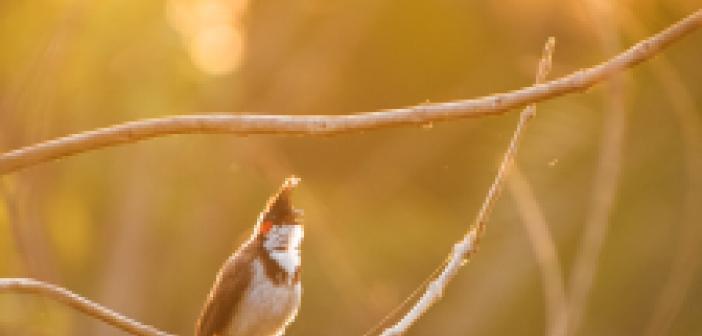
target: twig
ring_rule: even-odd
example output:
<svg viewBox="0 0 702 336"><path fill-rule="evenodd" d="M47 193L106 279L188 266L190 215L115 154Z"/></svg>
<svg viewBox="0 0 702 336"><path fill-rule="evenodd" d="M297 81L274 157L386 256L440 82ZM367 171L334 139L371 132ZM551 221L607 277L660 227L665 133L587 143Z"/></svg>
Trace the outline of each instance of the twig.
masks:
<svg viewBox="0 0 702 336"><path fill-rule="evenodd" d="M64 288L48 283L29 278L0 278L0 291L38 294L46 296L111 325L133 335L146 336L172 336L169 334L159 330L151 326L143 324L137 321L113 311L101 305L91 301Z"/></svg>
<svg viewBox="0 0 702 336"><path fill-rule="evenodd" d="M537 202L530 184L515 165L507 181L507 186L515 202L517 209L520 214L540 270L545 301L546 323L546 330L545 335L552 336L564 336L567 329L564 317L567 306L566 296L562 270L558 260L557 249L552 236L549 232L547 224L542 211Z"/></svg>
<svg viewBox="0 0 702 336"><path fill-rule="evenodd" d="M333 134L383 128L425 124L439 121L499 114L511 109L566 94L586 89L630 67L649 59L670 44L702 26L702 9L694 13L603 63L590 68L578 71L547 83L535 85L510 92L472 99L433 104L425 104L383 111L340 116L324 115L234 115L230 114L214 115L185 115L135 121L67 136L14 150L0 155L0 174L5 174L25 167L94 149L137 141L165 135L194 133L261 134L301 134L308 135Z"/></svg>
<svg viewBox="0 0 702 336"><path fill-rule="evenodd" d="M475 219L462 240L455 244L446 265L436 279L429 284L421 297L404 317L394 325L384 330L380 335L385 336L402 335L435 303L442 297L444 290L457 273L461 265L476 252L480 240L484 232L488 217L497 199L515 156L526 123L535 115L535 105L528 105L522 112L507 149L500 164L495 178ZM551 68L552 55L555 45L555 38L549 38L545 46L543 55L539 64L535 82L542 83Z"/></svg>

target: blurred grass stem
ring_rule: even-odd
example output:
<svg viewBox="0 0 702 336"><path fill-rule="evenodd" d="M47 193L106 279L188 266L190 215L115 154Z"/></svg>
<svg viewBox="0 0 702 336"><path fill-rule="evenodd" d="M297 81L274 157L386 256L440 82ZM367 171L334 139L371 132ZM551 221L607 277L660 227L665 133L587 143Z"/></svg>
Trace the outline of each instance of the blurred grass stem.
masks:
<svg viewBox="0 0 702 336"><path fill-rule="evenodd" d="M587 309L589 298L598 268L598 262L605 240L619 184L622 162L622 155L625 139L627 120L627 111L624 100L625 79L620 76L615 76L608 84L608 88L606 92L606 111L602 122L603 132L600 144L600 151L593 183L590 208L569 281L568 294L567 335L576 335ZM594 19L603 53L610 53L617 49L619 45L617 27L613 24L615 7L606 1L590 0L585 5L590 11Z"/></svg>
<svg viewBox="0 0 702 336"><path fill-rule="evenodd" d="M553 336L560 336L566 333L566 325L565 316L567 303L562 269L558 259L558 254L555 242L549 231L545 217L537 201L532 188L529 182L516 165L512 170L507 182L507 186L513 198L527 233L542 279L546 318L546 335Z"/></svg>

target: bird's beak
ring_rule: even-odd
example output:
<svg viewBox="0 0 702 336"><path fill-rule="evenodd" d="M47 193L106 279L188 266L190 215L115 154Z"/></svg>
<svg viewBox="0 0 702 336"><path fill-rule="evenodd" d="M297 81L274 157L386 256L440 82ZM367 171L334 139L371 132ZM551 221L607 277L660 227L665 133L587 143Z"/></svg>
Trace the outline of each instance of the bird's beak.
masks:
<svg viewBox="0 0 702 336"><path fill-rule="evenodd" d="M288 177L284 180L282 187L282 189L287 190L291 190L295 187L301 182L301 178L293 175Z"/></svg>

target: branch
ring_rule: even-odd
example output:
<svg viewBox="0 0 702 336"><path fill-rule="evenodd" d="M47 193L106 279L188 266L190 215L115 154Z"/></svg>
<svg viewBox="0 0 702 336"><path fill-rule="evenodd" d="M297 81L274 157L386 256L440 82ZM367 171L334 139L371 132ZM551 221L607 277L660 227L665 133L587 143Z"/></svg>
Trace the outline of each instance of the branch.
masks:
<svg viewBox="0 0 702 336"><path fill-rule="evenodd" d="M29 278L0 278L0 292L4 291L44 295L113 326L133 335L146 336L172 336L169 334L159 330L151 326L143 324L137 321L113 311L101 305L91 301L64 288L48 283Z"/></svg>
<svg viewBox="0 0 702 336"><path fill-rule="evenodd" d="M500 114L511 109L586 89L630 67L647 60L669 45L702 26L702 9L694 13L603 63L590 68L578 71L547 83L530 86L515 91L472 99L433 104L425 104L402 108L350 115L335 116L331 115L235 115L231 114L211 115L184 115L134 121L66 136L0 154L0 176L39 163L99 148L134 142L150 138L175 134L201 133L250 134L298 134L307 135L334 134L412 125L419 125L433 122Z"/></svg>
<svg viewBox="0 0 702 336"><path fill-rule="evenodd" d="M535 114L535 105L528 105L522 112L507 149L503 157L494 180L474 221L461 241L455 244L446 264L438 277L428 285L423 295L403 318L394 325L384 330L380 336L389 336L402 335L435 303L441 298L444 290L457 273L460 267L476 252L480 240L484 232L488 217L498 197L513 161L526 124ZM555 44L555 39L550 37L546 43L538 69L535 82L541 84L550 70L552 57Z"/></svg>

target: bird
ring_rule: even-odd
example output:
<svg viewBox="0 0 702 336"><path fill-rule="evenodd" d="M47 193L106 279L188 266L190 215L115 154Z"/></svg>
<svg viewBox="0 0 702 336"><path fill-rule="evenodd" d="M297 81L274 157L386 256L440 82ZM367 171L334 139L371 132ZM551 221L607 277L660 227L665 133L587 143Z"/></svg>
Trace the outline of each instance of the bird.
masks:
<svg viewBox="0 0 702 336"><path fill-rule="evenodd" d="M219 270L197 321L195 336L279 336L284 334L286 328L296 318L301 302L302 289L301 282L301 245L304 233L301 220L302 210L292 208L291 191L300 182L300 178L292 176L285 179L278 191L268 201L264 209L259 215L252 235L223 264Z"/></svg>

